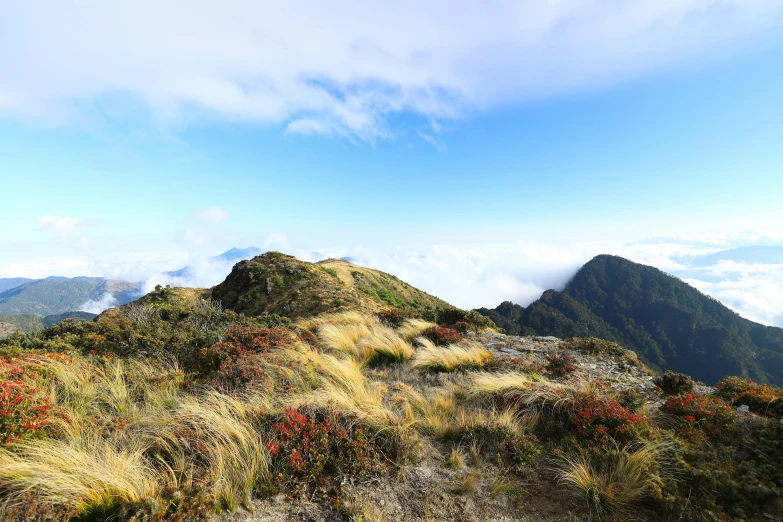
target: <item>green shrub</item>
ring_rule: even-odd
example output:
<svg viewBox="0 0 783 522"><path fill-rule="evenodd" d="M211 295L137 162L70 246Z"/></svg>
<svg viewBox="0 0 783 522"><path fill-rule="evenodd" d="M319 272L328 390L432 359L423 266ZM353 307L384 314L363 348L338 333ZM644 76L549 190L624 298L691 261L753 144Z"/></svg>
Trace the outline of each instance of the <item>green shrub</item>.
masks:
<svg viewBox="0 0 783 522"><path fill-rule="evenodd" d="M624 357L627 351L620 345L616 343L593 337L587 338L581 338L575 337L566 341L565 347L586 353L590 355L596 356L604 354L617 357Z"/></svg>
<svg viewBox="0 0 783 522"><path fill-rule="evenodd" d="M683 393L692 392L694 387L694 380L689 376L684 374L671 371L666 371L663 375L656 377L654 380L655 385L659 387L666 395L678 395Z"/></svg>
<svg viewBox="0 0 783 522"><path fill-rule="evenodd" d="M740 429L722 430L709 435L707 440L698 440L688 444L681 453L677 469L673 472L676 479L667 481L667 501L660 506L670 520L775 520L783 516L783 425L777 420L764 419L760 422L751 422Z"/></svg>

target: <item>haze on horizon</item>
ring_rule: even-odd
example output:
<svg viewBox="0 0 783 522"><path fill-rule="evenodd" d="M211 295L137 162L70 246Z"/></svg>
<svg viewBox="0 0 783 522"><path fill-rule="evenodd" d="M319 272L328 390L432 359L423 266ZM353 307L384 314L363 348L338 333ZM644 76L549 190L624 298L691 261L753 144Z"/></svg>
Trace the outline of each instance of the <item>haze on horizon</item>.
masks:
<svg viewBox="0 0 783 522"><path fill-rule="evenodd" d="M0 276L97 275L155 283L163 272L190 264L198 268L193 284L212 285L226 274L206 259L229 248L249 246L279 250L307 259L348 256L394 274L431 293L464 307L495 306L506 298L526 305L545 289L562 285L578 266L599 253L619 254L677 275L750 319L783 327L783 263L763 258L724 259L701 265L698 257L741 246L783 246L783 149L783 36L783 4L764 0L498 2L491 8L444 2L355 3L281 2L128 2L63 4L44 0L10 3L0 18L0 180L4 196L0 212Z"/></svg>

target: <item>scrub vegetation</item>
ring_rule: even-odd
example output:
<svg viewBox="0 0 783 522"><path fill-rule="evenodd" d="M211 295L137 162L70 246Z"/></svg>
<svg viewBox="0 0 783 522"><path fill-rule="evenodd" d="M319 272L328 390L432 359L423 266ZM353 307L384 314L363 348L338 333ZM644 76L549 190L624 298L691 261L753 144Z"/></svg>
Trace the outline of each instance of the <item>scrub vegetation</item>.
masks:
<svg viewBox="0 0 783 522"><path fill-rule="evenodd" d="M618 346L579 339L511 354L497 347L516 342L455 312L427 315L411 307L328 311L291 320L269 311L248 315L230 309L207 293L160 289L140 301L103 313L96 322L70 320L39 332L0 341L0 515L5 520L104 520L209 521L222 512L239 516L277 498L291 506L315 505L333 520L452 520L460 517L453 510L467 502L479 512L521 520L545 499L541 491L554 491L552 519L646 520L761 520L783 516L783 425L779 422L781 390L738 378L721 380L715 393L697 393L686 379L670 375L658 389ZM649 385L643 389L624 386L623 377L589 370L610 363ZM443 497L431 498L412 475L441 485ZM314 272L332 282L346 277L338 267Z"/></svg>

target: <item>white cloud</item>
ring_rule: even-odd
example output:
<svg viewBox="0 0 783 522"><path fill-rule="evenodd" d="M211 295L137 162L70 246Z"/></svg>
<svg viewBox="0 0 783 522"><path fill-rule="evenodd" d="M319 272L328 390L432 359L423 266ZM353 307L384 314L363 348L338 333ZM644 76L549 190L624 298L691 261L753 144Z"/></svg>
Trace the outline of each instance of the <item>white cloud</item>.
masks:
<svg viewBox="0 0 783 522"><path fill-rule="evenodd" d="M211 207L196 211L196 215L199 220L219 224L227 222L231 217L230 212L223 208L219 207Z"/></svg>
<svg viewBox="0 0 783 522"><path fill-rule="evenodd" d="M111 294L107 292L101 298L94 300L89 300L78 307L78 310L91 313L98 314L111 307L117 306L119 303Z"/></svg>
<svg viewBox="0 0 783 522"><path fill-rule="evenodd" d="M96 225L99 221L91 218L79 219L68 217L51 215L39 216L37 222L37 227L40 229L47 229L55 231L62 234L70 233L79 228L85 228Z"/></svg>
<svg viewBox="0 0 783 522"><path fill-rule="evenodd" d="M289 132L336 134L370 140L394 135L387 117L405 110L423 116L428 122L462 117L472 112L539 97L604 87L717 53L734 52L764 37L781 18L783 4L775 0L588 0L469 2L456 3L449 0L384 2L253 1L249 0L159 2L151 0L64 3L56 0L32 0L4 5L0 34L0 110L22 117L70 122L96 99L105 104L128 95L142 100L158 118L190 119L201 116L286 125Z"/></svg>

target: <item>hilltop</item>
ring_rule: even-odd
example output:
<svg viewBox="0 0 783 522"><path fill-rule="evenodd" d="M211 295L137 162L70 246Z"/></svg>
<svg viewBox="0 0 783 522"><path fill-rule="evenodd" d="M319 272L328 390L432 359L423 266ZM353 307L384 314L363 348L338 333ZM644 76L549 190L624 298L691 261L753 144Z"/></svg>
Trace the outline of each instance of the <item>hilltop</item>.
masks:
<svg viewBox="0 0 783 522"><path fill-rule="evenodd" d="M549 289L538 300L525 308L507 301L493 310L481 309L477 311L490 318L508 333L520 335L552 335L560 337L597 337L619 343L633 350L648 364L658 369L668 369L685 373L708 383L713 383L728 375L738 375L764 383L783 384L783 329L761 325L743 318L725 306L682 281L655 268L635 263L617 256L600 255L584 265L561 292Z"/></svg>
<svg viewBox="0 0 783 522"><path fill-rule="evenodd" d="M306 262L274 251L236 264L226 280L212 289L211 296L229 309L249 315L274 314L294 319L312 316L322 313L349 310L373 313L390 308L405 308L422 313L429 311L455 308L448 303L415 288L394 276L380 271L362 267L344 260L329 259L315 263Z"/></svg>
<svg viewBox="0 0 783 522"><path fill-rule="evenodd" d="M0 293L4 292L11 289L22 285L22 284L34 281L34 279L24 278L14 277L16 278L0 278Z"/></svg>

